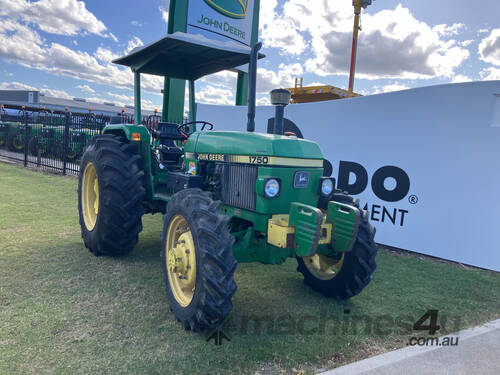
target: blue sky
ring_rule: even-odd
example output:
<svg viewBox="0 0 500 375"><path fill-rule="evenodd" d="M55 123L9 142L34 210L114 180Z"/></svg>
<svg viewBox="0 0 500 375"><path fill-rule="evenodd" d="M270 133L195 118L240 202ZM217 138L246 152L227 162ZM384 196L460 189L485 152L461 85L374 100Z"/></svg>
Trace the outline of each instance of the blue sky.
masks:
<svg viewBox="0 0 500 375"><path fill-rule="evenodd" d="M132 104L132 74L126 69L115 66L109 62L136 46L154 41L166 33L167 0L148 0L140 2L127 0L114 1L38 0L0 0L0 88L38 88L47 95L67 97L84 97L94 101L109 101L121 104ZM496 0L483 0L479 3L466 0L411 0L407 1L377 0L362 13L362 30L360 34L355 90L365 95L414 87L471 80L500 79L500 2ZM273 88L293 86L294 77L304 77L304 85L329 84L343 88L347 86L353 14L351 0L261 0L260 38L264 43L264 53L268 56L260 65L258 86L260 103L267 103L267 92ZM236 79L234 73L224 72L205 79L197 85L199 102L223 104L233 104ZM160 108L162 79L149 76L143 79L143 105L147 108Z"/></svg>

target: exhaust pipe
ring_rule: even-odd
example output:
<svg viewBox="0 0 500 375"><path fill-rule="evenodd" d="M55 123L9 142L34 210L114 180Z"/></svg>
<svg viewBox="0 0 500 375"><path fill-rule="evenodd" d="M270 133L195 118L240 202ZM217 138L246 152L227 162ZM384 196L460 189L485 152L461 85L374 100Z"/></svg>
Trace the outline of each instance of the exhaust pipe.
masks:
<svg viewBox="0 0 500 375"><path fill-rule="evenodd" d="M289 90L283 89L275 89L270 92L271 104L275 106L275 111L274 134L283 135L284 125L284 108L289 104L291 99L291 94Z"/></svg>
<svg viewBox="0 0 500 375"><path fill-rule="evenodd" d="M252 47L250 59L249 74L249 84L248 107L248 113L247 132L255 132L255 118L256 96L256 89L257 67L258 53L262 46L262 42L258 42Z"/></svg>

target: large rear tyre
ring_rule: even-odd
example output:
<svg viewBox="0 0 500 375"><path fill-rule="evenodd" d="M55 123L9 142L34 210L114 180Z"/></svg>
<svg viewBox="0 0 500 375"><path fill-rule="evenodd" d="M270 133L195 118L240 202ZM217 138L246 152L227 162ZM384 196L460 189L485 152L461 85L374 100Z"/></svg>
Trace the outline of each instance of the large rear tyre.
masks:
<svg viewBox="0 0 500 375"><path fill-rule="evenodd" d="M132 145L116 136L106 134L93 137L81 160L78 190L78 198L79 218L82 237L87 248L96 255L118 256L128 254L137 243L139 234L142 229L142 221L143 209L142 202L145 195L143 184L144 173L141 168L141 159Z"/></svg>
<svg viewBox="0 0 500 375"><path fill-rule="evenodd" d="M352 250L344 254L339 258L335 259L319 253L309 257L297 257L298 265L297 270L303 274L304 278L304 283L310 286L315 290L328 297L332 297L338 300L346 300L358 294L369 284L372 274L376 268L375 257L377 253L377 247L374 241L375 228L369 224L367 211L363 211L359 226L357 238ZM356 206L359 206L359 202L348 196L339 193L334 195L334 200Z"/></svg>
<svg viewBox="0 0 500 375"><path fill-rule="evenodd" d="M24 136L25 135L20 132L22 131L17 130L9 135L7 139L7 147L9 151L16 152L23 152L25 143Z"/></svg>
<svg viewBox="0 0 500 375"><path fill-rule="evenodd" d="M219 211L220 202L212 200L210 193L204 192L199 189L187 189L174 195L168 204L166 214L164 218L164 228L162 238L162 250L161 254L166 290L171 309L176 317L183 325L186 330L197 331L208 328L215 328L222 324L232 309L232 297L237 288L234 279L234 274L237 264L232 252L232 245L234 240L227 227L228 218Z"/></svg>
<svg viewBox="0 0 500 375"><path fill-rule="evenodd" d="M67 153L66 154L66 160L73 163L81 156L81 152L78 152L78 145L73 142L69 142L66 149ZM65 149L64 146L64 140L60 139L53 144L52 149L52 153L57 159L64 160L65 155L64 154Z"/></svg>
<svg viewBox="0 0 500 375"><path fill-rule="evenodd" d="M0 148L2 148L6 145L7 141L7 132L0 132Z"/></svg>
<svg viewBox="0 0 500 375"><path fill-rule="evenodd" d="M28 146L28 153L33 156L38 156L39 152L41 157L45 157L49 156L49 151L50 147L48 144L47 140L43 140L38 136L34 136L29 139Z"/></svg>

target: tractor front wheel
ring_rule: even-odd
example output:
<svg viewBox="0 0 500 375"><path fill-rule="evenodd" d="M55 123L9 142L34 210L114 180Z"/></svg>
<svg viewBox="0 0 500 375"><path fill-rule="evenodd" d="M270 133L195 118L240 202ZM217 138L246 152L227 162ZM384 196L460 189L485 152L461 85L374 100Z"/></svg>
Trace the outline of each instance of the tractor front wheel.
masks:
<svg viewBox="0 0 500 375"><path fill-rule="evenodd" d="M171 309L178 320L182 322L185 329L196 331L208 328L215 328L222 324L232 309L232 297L236 290L236 284L234 280L234 273L237 263L232 253L232 245L234 240L229 231L227 225L228 218L219 211L220 202L212 200L210 193L204 192L199 189L186 189L174 195L168 204L166 214L164 218L164 228L162 238L162 250L161 254L166 290Z"/></svg>
<svg viewBox="0 0 500 375"><path fill-rule="evenodd" d="M351 251L344 253L338 258L331 258L322 254L318 254L308 257L301 257L297 258L298 264L297 270L303 274L304 278L304 283L310 286L317 291L328 297L333 297L338 300L346 300L358 294L369 284L372 274L376 268L375 257L377 253L377 247L374 241L375 229L369 224L367 211L363 211L361 217L356 241ZM339 201L356 206L360 206L358 202L350 197L339 193L337 199L333 199Z"/></svg>
<svg viewBox="0 0 500 375"><path fill-rule="evenodd" d="M145 195L143 184L144 173L141 168L141 158L134 150L132 145L116 136L104 134L96 136L91 140L81 160L78 190L79 221L85 246L96 255L118 256L127 254L133 249L138 240L138 235L142 229L142 219L143 210L142 201Z"/></svg>

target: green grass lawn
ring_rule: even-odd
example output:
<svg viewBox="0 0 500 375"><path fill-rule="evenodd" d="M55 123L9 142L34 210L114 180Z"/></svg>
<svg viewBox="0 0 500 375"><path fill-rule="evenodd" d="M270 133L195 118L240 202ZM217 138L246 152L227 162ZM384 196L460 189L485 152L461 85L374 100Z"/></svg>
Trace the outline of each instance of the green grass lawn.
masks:
<svg viewBox="0 0 500 375"><path fill-rule="evenodd" d="M381 250L377 258L378 267L369 286L359 295L347 302L326 299L304 285L293 258L280 266L241 263L235 275L239 288L233 299L234 307L230 320L222 330L232 339L219 347L206 341L207 333L185 332L170 311L164 289L159 257L160 247L161 216L144 216L144 227L138 246L129 256L117 259L93 256L83 245L78 224L76 179L45 175L15 166L0 164L0 374L34 373L94 374L143 373L149 374L198 373L310 373L320 369L331 368L405 345L410 336L420 336L425 333L412 331L412 324L429 309L438 309L442 334L471 326L500 317L500 274Z"/></svg>

